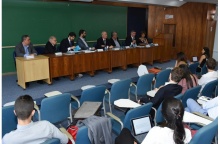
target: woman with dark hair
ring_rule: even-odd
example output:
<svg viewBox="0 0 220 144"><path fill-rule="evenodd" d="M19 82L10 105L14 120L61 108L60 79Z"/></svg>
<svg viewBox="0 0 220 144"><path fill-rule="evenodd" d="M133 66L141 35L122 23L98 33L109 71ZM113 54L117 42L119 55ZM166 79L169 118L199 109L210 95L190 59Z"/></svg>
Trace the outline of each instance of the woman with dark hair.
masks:
<svg viewBox="0 0 220 144"><path fill-rule="evenodd" d="M182 86L182 92L180 93L184 94L186 90L187 90L198 85L198 80L197 76L196 76L190 72L190 71L187 65L183 64L181 64L180 66L179 64L179 68L181 68L183 72L183 76L181 80L178 84L178 85Z"/></svg>
<svg viewBox="0 0 220 144"><path fill-rule="evenodd" d="M185 54L183 52L179 52L178 54L177 52L177 59L175 65L175 67L177 67L182 64L188 65L187 64L187 60Z"/></svg>
<svg viewBox="0 0 220 144"><path fill-rule="evenodd" d="M156 126L151 129L143 141L142 144L156 144L154 143L161 144L182 144L189 143L191 139L191 133L189 129L184 128L183 122L184 108L181 101L177 99L173 98L166 98L163 103L162 106L162 114L166 122L164 126Z"/></svg>
<svg viewBox="0 0 220 144"><path fill-rule="evenodd" d="M184 144L189 143L192 137L189 129L185 128L184 127L183 121L184 109L183 105L181 101L172 97L168 97L170 98L166 98L162 104L162 114L166 122L163 126L155 126L150 130L141 144ZM127 128L124 128L119 136L115 139L115 144L125 144L123 143L130 144L134 144L134 142L132 138L132 136Z"/></svg>
<svg viewBox="0 0 220 144"><path fill-rule="evenodd" d="M200 58L198 67L196 68L196 72L199 73L200 73L202 68L205 64L207 59L210 58L210 52L208 47L204 47L202 50L202 56Z"/></svg>
<svg viewBox="0 0 220 144"><path fill-rule="evenodd" d="M141 33L141 36L138 40L139 45L144 45L144 46L148 44L148 42L146 38L146 34L143 30Z"/></svg>

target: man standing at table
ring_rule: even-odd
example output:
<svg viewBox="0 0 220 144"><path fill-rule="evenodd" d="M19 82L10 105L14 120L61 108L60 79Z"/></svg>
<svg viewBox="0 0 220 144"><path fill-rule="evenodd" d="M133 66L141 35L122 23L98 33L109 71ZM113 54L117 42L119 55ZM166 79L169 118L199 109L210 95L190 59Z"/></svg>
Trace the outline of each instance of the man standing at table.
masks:
<svg viewBox="0 0 220 144"><path fill-rule="evenodd" d="M109 39L107 37L107 32L105 31L104 30L101 34L101 36L98 40L97 38L97 42L96 49L103 49L108 46L109 48L113 48L113 47L110 43Z"/></svg>
<svg viewBox="0 0 220 144"><path fill-rule="evenodd" d="M83 50L88 50L89 48L89 47L85 40L86 36L86 31L82 29L79 31L79 38L77 40L77 46L78 44L82 51Z"/></svg>
<svg viewBox="0 0 220 144"><path fill-rule="evenodd" d="M45 48L45 54L54 54L56 51L56 45L57 41L56 37L52 36L48 39L50 40L46 43Z"/></svg>
<svg viewBox="0 0 220 144"><path fill-rule="evenodd" d="M17 57L21 57L32 56L37 55L37 51L36 51L31 43L30 37L27 35L23 35L21 39L21 42L20 43L16 45L15 49L16 55Z"/></svg>
<svg viewBox="0 0 220 144"><path fill-rule="evenodd" d="M120 48L120 44L118 38L117 32L112 32L111 36L112 36L110 39L110 41L111 45L115 47L116 48Z"/></svg>
<svg viewBox="0 0 220 144"><path fill-rule="evenodd" d="M130 36L127 36L125 42L126 46L130 46L135 47L137 46L137 42L136 33L133 29L130 34Z"/></svg>
<svg viewBox="0 0 220 144"><path fill-rule="evenodd" d="M74 44L74 40L76 36L76 34L74 32L70 32L68 36L68 38L63 39L60 44L60 48L61 52L65 53L66 52L74 49L75 48Z"/></svg>

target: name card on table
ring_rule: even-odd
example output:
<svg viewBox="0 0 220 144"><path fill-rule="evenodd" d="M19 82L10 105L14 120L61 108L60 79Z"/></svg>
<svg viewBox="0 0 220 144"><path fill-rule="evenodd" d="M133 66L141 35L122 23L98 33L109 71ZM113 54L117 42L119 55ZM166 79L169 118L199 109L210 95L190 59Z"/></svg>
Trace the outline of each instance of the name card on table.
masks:
<svg viewBox="0 0 220 144"><path fill-rule="evenodd" d="M102 52L104 50L102 49L97 49L98 52Z"/></svg>

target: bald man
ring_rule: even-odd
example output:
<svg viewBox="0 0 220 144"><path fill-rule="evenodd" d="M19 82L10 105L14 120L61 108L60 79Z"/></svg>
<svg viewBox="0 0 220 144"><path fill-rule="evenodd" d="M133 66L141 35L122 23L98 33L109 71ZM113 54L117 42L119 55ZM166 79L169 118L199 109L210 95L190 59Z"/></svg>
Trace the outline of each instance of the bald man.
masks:
<svg viewBox="0 0 220 144"><path fill-rule="evenodd" d="M54 54L56 51L56 46L57 40L55 36L50 36L49 40L46 44L45 49L45 54Z"/></svg>
<svg viewBox="0 0 220 144"><path fill-rule="evenodd" d="M103 49L104 51L104 48L108 46L109 48L113 48L113 47L110 42L110 41L107 37L107 32L105 31L104 30L101 34L101 36L98 40L97 38L97 42L96 49Z"/></svg>

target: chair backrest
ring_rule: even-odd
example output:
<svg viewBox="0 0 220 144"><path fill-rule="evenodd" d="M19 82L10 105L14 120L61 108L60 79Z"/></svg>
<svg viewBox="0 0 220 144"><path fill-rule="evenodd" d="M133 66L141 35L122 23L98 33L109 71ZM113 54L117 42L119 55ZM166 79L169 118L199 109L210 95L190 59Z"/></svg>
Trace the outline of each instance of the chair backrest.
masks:
<svg viewBox="0 0 220 144"><path fill-rule="evenodd" d="M162 71L161 71L156 75L156 79L155 88L159 88L160 86L165 84L165 82L168 82L169 77L171 70L172 69L167 69Z"/></svg>
<svg viewBox="0 0 220 144"><path fill-rule="evenodd" d="M49 139L42 143L43 144L60 144L60 140L56 138L51 138L53 139Z"/></svg>
<svg viewBox="0 0 220 144"><path fill-rule="evenodd" d="M199 129L196 133L191 140L189 144L211 144L213 139L215 136L218 130L218 118L216 118L213 122L208 125L205 126Z"/></svg>
<svg viewBox="0 0 220 144"><path fill-rule="evenodd" d="M206 84L202 90L201 92L201 96L203 96L212 97L213 93L214 92L216 87L218 83L218 80L213 80L215 81L212 81Z"/></svg>
<svg viewBox="0 0 220 144"><path fill-rule="evenodd" d="M206 68L206 64L204 64L201 70L202 75L207 73L208 71L207 66Z"/></svg>
<svg viewBox="0 0 220 144"><path fill-rule="evenodd" d="M75 143L78 144L91 144L91 143L88 136L88 128L85 126L81 127L80 127L78 131L76 136L76 140Z"/></svg>
<svg viewBox="0 0 220 144"><path fill-rule="evenodd" d="M65 93L51 97L43 99L41 103L40 114L40 120L46 120L52 123L55 123L60 122L66 119L71 116L71 107L70 102L71 98L71 94L67 93Z"/></svg>
<svg viewBox="0 0 220 144"><path fill-rule="evenodd" d="M132 109L127 112L125 117L124 120L123 125L124 123L124 128L128 128L130 130L132 129L131 124L131 119L147 115L150 113L151 108L153 104L154 103L149 102L149 103L143 105L136 108Z"/></svg>
<svg viewBox="0 0 220 144"><path fill-rule="evenodd" d="M197 62L189 65L189 70L190 70L192 74L196 74L196 68L198 67L199 63L200 62Z"/></svg>
<svg viewBox="0 0 220 144"><path fill-rule="evenodd" d="M37 52L38 55L46 53L45 52L45 47L41 46L36 46L34 47Z"/></svg>
<svg viewBox="0 0 220 144"><path fill-rule="evenodd" d="M174 97L175 98L181 100L182 100L183 96L183 94L181 93Z"/></svg>
<svg viewBox="0 0 220 144"><path fill-rule="evenodd" d="M131 79L124 79L126 80L121 80L116 82L112 85L110 93L111 93L110 102L112 105L114 101L120 99L128 99L130 85L131 83Z"/></svg>
<svg viewBox="0 0 220 144"><path fill-rule="evenodd" d="M11 132L11 131L16 129L17 127L17 118L14 113L14 105L10 106L8 106L2 107L2 137L7 133Z"/></svg>
<svg viewBox="0 0 220 144"><path fill-rule="evenodd" d="M88 88L90 89L83 90L80 100L80 104L82 105L84 101L90 101L99 102L103 102L103 100L105 93L106 87L104 86L95 86L97 87Z"/></svg>
<svg viewBox="0 0 220 144"><path fill-rule="evenodd" d="M137 95L146 95L146 92L151 90L152 81L154 77L154 74L146 74L140 77L139 78L137 84Z"/></svg>
<svg viewBox="0 0 220 144"><path fill-rule="evenodd" d="M200 92L201 86L199 85L197 86L187 90L184 94L182 98L182 102L184 107L187 107L186 101L190 98L195 99L193 100L197 100L199 92Z"/></svg>

